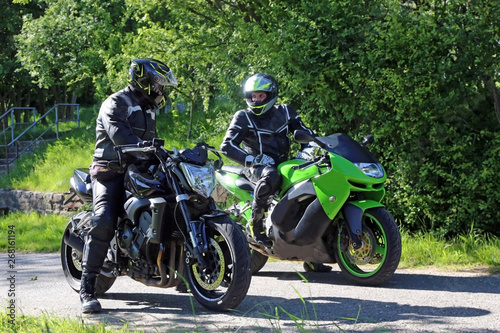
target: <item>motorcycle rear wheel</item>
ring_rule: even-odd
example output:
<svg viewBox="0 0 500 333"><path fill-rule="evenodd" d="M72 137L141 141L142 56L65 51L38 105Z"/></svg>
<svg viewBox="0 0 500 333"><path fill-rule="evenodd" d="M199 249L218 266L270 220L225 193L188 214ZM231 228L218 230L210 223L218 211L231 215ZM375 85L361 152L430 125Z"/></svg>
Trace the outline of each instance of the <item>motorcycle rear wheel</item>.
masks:
<svg viewBox="0 0 500 333"><path fill-rule="evenodd" d="M61 244L61 262L63 271L67 282L74 291L79 292L80 290L82 271L82 253L74 249L65 243L63 237ZM95 292L96 296L102 296L114 283L117 277L106 277L98 274L96 281ZM77 223L87 215L79 213L72 218L76 220ZM72 230L73 226L72 222L70 221L67 226L63 235L67 232Z"/></svg>
<svg viewBox="0 0 500 333"><path fill-rule="evenodd" d="M196 300L207 309L222 312L236 308L244 299L250 286L252 273L252 265L249 247L244 234L239 227L228 216L219 216L206 220L206 233L209 246L208 252L204 256L207 263L206 267L202 267L198 262L186 268L189 288Z"/></svg>
<svg viewBox="0 0 500 333"><path fill-rule="evenodd" d="M358 249L354 249L348 237L344 226L339 229L336 236L337 241L335 254L336 260L341 270L349 279L357 284L367 286L376 286L384 283L393 275L399 264L402 249L400 233L398 227L393 218L384 208L372 208L364 212L362 224L362 234L361 238L363 245Z"/></svg>

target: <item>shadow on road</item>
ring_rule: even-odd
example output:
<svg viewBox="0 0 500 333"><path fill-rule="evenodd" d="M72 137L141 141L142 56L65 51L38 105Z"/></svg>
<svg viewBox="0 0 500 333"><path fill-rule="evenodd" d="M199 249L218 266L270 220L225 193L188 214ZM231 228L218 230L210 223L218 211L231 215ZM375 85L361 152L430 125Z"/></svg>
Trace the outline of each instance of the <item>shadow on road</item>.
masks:
<svg viewBox="0 0 500 333"><path fill-rule="evenodd" d="M498 295L500 291L500 275L455 274L404 270L398 270L386 284L378 287L366 287L354 285L336 266L331 273L307 273L301 270L302 264L270 263L263 270L253 277L249 293L235 311L224 313L211 312L204 308L189 294L177 293L174 288L163 289L145 286L126 277L119 277L114 286L100 299L104 309L103 313L86 316L85 320L111 323L119 327L126 323L133 329L135 324L139 330L158 332L226 332L238 330L242 332L336 331L375 332L380 328L406 331L489 332L498 332ZM60 314L80 315L79 297L66 285L57 254L40 255L22 254L16 279L18 290L16 303L32 312L45 311L56 311ZM296 325L302 325L306 330L297 329Z"/></svg>
<svg viewBox="0 0 500 333"><path fill-rule="evenodd" d="M139 317L146 313L150 316L159 318L149 324L151 328L172 325L178 329L198 322L201 327L217 327L221 323L220 316L230 317L224 322L229 323L233 317L234 327L244 331L253 330L260 326L255 324L257 319L265 319L266 327L280 327L284 330L288 327L296 326L293 316L299 319L300 325L320 327L344 327L366 323L387 323L405 320L418 320L422 326L439 323L446 323L449 318L456 317L470 318L471 322L491 312L471 306L451 307L434 306L430 304L415 306L387 301L361 300L355 298L339 297L311 297L307 295L298 295L294 299L264 295L260 296L248 295L238 309L233 312L223 314L210 312L202 307L188 295L182 294L128 293L107 293L103 299L124 300L125 307L107 310L96 316L108 318L106 320L133 322L135 316ZM175 322L160 316L166 313L176 314ZM327 279L327 274L323 274L320 280ZM331 286L338 286L335 282L330 281ZM278 278L282 274L276 274ZM253 320L247 321L243 318Z"/></svg>
<svg viewBox="0 0 500 333"><path fill-rule="evenodd" d="M416 273L400 273L396 271L389 281L383 285L372 288L382 288L435 291L462 292L500 294L500 274L492 275L464 276L452 276L451 274L443 275ZM300 272L309 283L320 283L329 284L333 286L352 286L353 282L349 280L340 271L335 271L330 273L308 273ZM302 280L299 274L291 272L264 272L257 273L254 277L273 277L280 281L298 281Z"/></svg>

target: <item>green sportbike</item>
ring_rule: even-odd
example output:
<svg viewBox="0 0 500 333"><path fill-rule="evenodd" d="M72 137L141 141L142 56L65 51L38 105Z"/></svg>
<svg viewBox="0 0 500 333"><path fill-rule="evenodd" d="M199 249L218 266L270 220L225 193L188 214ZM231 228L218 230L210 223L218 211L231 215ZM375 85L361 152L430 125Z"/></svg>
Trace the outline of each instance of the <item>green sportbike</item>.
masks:
<svg viewBox="0 0 500 333"><path fill-rule="evenodd" d="M281 189L274 196L266 217L265 228L268 236L273 242L273 246L269 248L258 244L252 238L248 227L243 227L252 250L252 272L257 273L265 264L269 257L284 260L296 260L330 264L337 263L344 274L357 285L375 286L384 283L392 276L399 264L402 249L400 232L393 218L381 202L385 194L384 184L387 178L386 172L378 161L366 147L373 142L373 136L367 136L361 144L344 134L335 134L324 137L316 137L304 131L295 131L294 139L300 143L308 145L295 158L282 163L277 167L282 177ZM219 186L214 194L216 201L223 202L228 196L228 192L236 197L236 203L226 209L232 218L242 226L246 226L251 217L251 206L255 184L249 181L243 173L243 167L225 165L215 173Z"/></svg>

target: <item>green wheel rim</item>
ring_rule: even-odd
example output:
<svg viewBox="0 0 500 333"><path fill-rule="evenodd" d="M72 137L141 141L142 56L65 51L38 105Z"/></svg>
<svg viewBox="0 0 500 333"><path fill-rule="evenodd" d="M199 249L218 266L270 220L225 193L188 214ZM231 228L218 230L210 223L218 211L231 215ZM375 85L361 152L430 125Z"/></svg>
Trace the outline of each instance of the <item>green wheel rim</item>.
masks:
<svg viewBox="0 0 500 333"><path fill-rule="evenodd" d="M387 236L379 220L372 215L365 213L363 217L363 228L361 240L363 241L363 246L358 249L354 249L350 243L345 253L340 251L340 232L338 238L338 250L340 255L340 259L346 269L354 276L362 278L370 277L376 274L384 264L387 256Z"/></svg>

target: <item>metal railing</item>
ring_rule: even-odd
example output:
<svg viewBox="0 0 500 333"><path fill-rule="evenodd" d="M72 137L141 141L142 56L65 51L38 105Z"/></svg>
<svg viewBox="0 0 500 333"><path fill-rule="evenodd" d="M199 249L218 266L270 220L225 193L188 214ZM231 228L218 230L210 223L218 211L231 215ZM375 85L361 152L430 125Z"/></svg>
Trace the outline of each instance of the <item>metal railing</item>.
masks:
<svg viewBox="0 0 500 333"><path fill-rule="evenodd" d="M37 110L33 107L13 107L0 117L0 124L4 124L0 135L4 142L6 162L7 166L21 156L21 154L28 150L46 134L54 128L57 140L59 137L59 123L64 122L76 121L79 129L80 127L80 104L64 103L59 103L54 106L37 119L36 120ZM15 115L15 110L32 110L32 114L33 120L28 122L16 122ZM65 107L72 107L72 116L69 118L59 119L59 108L64 106ZM24 140L31 142L23 147L19 146L19 141L26 137L32 129L33 133L29 140ZM15 155L11 160L9 156L9 148L15 146L16 148ZM17 134L16 131L16 126L18 127L22 125L29 125L21 133ZM45 128L42 133L37 136L37 126ZM9 133L10 138L10 142L7 142L7 133ZM50 120L49 116L53 116L54 121ZM45 123L42 127L40 123L45 120ZM75 116L75 107L76 109L76 119Z"/></svg>

